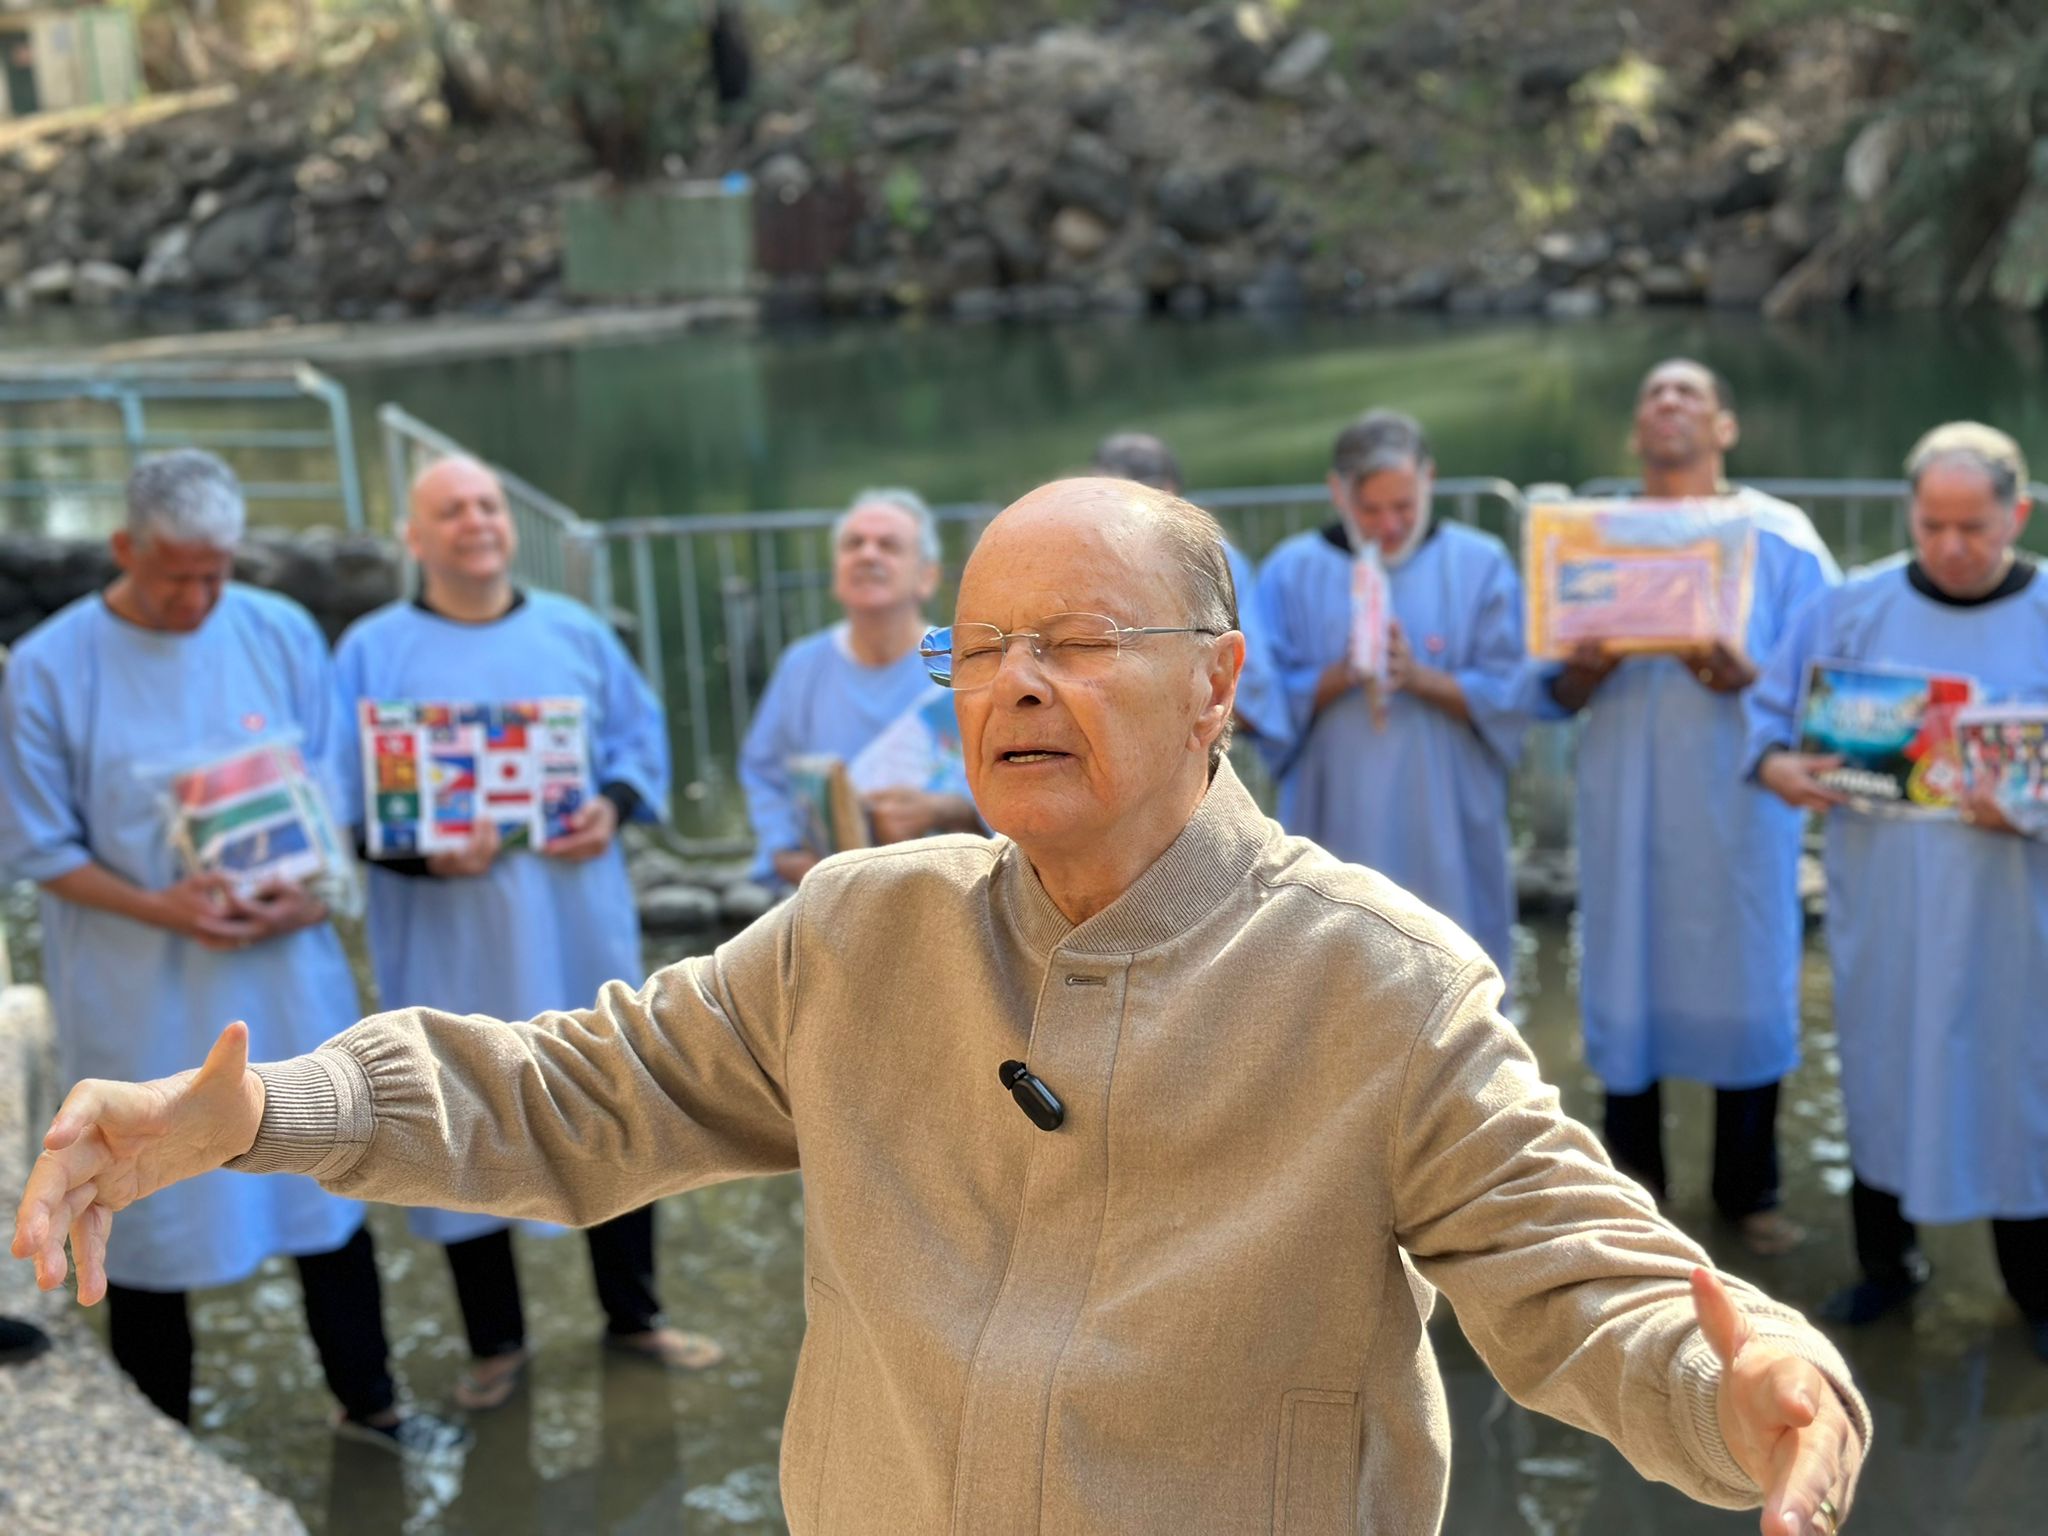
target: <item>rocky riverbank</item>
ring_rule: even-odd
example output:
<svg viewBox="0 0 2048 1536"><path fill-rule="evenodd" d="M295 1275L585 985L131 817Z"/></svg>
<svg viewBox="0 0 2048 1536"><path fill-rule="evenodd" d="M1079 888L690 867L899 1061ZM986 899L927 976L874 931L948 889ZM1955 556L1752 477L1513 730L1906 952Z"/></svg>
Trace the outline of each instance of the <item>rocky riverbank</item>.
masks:
<svg viewBox="0 0 2048 1536"><path fill-rule="evenodd" d="M1814 303L1919 304L1988 298L2029 310L2048 297L2048 141L2000 168L1990 207L1896 218L1887 201L1926 137L1904 108L1925 61L1893 16L1643 0L1624 6L1446 0L1368 9L1215 5L1183 15L1135 6L1098 28L1061 27L874 66L803 55L767 59L754 97L669 172L694 179L744 171L752 181L761 287L772 312L942 312L975 319L1154 309L1193 315L1219 306L1435 309L1577 318L1642 304L1711 304L1785 311ZM560 197L590 184L590 164L560 123L514 114L462 126L390 35L368 39L298 73L0 144L0 283L13 307L124 305L216 325L562 308Z"/></svg>

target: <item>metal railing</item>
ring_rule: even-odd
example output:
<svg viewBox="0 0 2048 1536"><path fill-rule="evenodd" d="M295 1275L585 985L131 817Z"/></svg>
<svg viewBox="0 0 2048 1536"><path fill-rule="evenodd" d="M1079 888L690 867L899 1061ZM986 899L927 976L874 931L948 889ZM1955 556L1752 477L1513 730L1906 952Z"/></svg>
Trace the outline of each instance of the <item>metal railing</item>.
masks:
<svg viewBox="0 0 2048 1536"><path fill-rule="evenodd" d="M667 709L682 812L698 833L736 833L739 815L733 764L773 665L788 644L833 622L831 528L841 508L590 521L515 476L499 470L520 532L519 580L577 597L606 613L628 638L650 683ZM1763 479L1743 482L1802 507L1845 567L1891 553L1906 544L1906 484L1896 480ZM1214 513L1239 549L1258 559L1285 539L1333 517L1324 484L1195 490L1189 498ZM1434 488L1436 514L1466 522L1500 537L1518 563L1527 495L1514 483L1494 476L1439 479ZM392 405L379 412L394 505L403 507L411 478L430 459L466 452L461 444ZM949 612L965 560L998 506L976 501L935 507L941 540L941 583L931 611ZM1556 491L1585 498L1630 494L1638 488L1630 479L1602 478ZM2031 494L2048 502L2048 485L2035 484Z"/></svg>
<svg viewBox="0 0 2048 1536"><path fill-rule="evenodd" d="M775 660L790 642L832 623L830 530L843 508L722 515L693 515L617 521L593 525L608 546L612 589L630 618L638 655L653 688L669 705L679 774L691 799L715 798L730 787L731 767ZM1323 484L1196 491L1191 498L1214 513L1239 548L1256 559L1285 538L1333 517ZM1518 540L1523 498L1511 481L1477 477L1437 482L1437 512L1495 531L1512 546ZM967 555L998 507L989 503L962 503L933 508L942 539L941 584L931 611L949 612Z"/></svg>
<svg viewBox="0 0 2048 1536"><path fill-rule="evenodd" d="M351 531L366 526L347 395L337 382L305 364L261 364L202 371L130 367L65 371L0 370L0 523L11 503L29 507L28 526L100 533L122 506L127 475L140 455L166 449L197 446L218 453L237 470L252 508L276 503L299 512L334 508ZM258 409L273 416L294 406L319 413L302 425L251 425L248 418Z"/></svg>

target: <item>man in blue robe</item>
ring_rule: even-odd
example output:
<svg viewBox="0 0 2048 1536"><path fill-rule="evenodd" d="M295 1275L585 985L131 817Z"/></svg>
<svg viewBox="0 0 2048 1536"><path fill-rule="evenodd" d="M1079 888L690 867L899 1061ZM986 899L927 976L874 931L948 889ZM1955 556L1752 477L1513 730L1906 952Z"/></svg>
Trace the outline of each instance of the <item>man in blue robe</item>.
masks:
<svg viewBox="0 0 2048 1536"><path fill-rule="evenodd" d="M276 1049L305 1049L344 1027L358 1008L352 973L321 901L297 885L273 885L239 896L224 873L181 870L165 808L173 775L269 743L292 743L331 798L352 740L337 705L325 641L309 615L286 599L229 581L246 514L241 489L228 467L213 455L184 449L142 460L128 482L126 523L111 539L120 574L111 586L56 613L16 645L0 689L0 866L41 886L44 966L64 1082L116 1072L170 1071L221 1019L239 1018ZM296 1258L310 1330L348 1433L397 1449L446 1449L451 1427L426 1415L402 1416L390 1373L373 1245L360 1204L324 1193L310 1178L264 1181L214 1173L187 1185L114 1238L109 1255L110 1343L115 1359L162 1412L189 1423L194 1350L186 1293L240 1282L274 1253Z"/></svg>
<svg viewBox="0 0 2048 1536"><path fill-rule="evenodd" d="M1911 550L1859 573L1801 610L1751 697L1749 755L1760 782L1793 806L1826 814L1827 926L1852 1169L1851 1205L1860 1278L1824 1309L1838 1322L1867 1323L1905 1306L1927 1277L1913 1223L1991 1219L2002 1276L2030 1328L2034 1350L2048 1360L2048 1031L2040 1027L2048 982L2048 848L2037 826L2022 834L1987 793L1967 798L1960 819L1906 819L1858 812L1817 776L1839 760L1799 752L1798 710L1810 662L1820 659L1972 677L1984 702L2048 702L2048 584L2015 546L2028 512L2026 462L2009 436L1970 422L1935 429L1909 456Z"/></svg>
<svg viewBox="0 0 2048 1536"><path fill-rule="evenodd" d="M608 981L641 974L639 917L616 831L627 820L658 821L668 805L669 761L663 710L613 633L592 612L566 597L515 587L510 570L518 542L502 487L491 470L469 458L449 458L428 467L413 485L404 538L421 574L419 596L367 615L343 636L335 661L350 718L361 702L406 701L490 704L571 697L583 701L593 796L572 814L569 834L538 849L504 848L495 821L480 815L468 848L421 858L381 860L371 868L368 922L373 963L382 1007L429 1006L499 1018L569 1007ZM418 1208L408 1214L415 1233L445 1245L473 1359L454 1394L465 1409L495 1408L510 1396L527 1361L526 1332L509 1224L500 1218ZM608 1344L677 1368L707 1367L723 1354L712 1341L664 1326L657 1292L654 1207L646 1206L590 1229L587 1241ZM365 815L359 751L350 804L354 819Z"/></svg>
<svg viewBox="0 0 2048 1536"><path fill-rule="evenodd" d="M1270 653L1269 626L1258 606L1256 570L1252 560L1227 539L1223 547L1237 596L1239 624L1246 640L1246 660L1240 676L1233 718L1234 727L1248 737L1268 766L1285 762L1292 730L1285 701L1279 690ZM1096 473L1144 484L1176 496L1183 495L1184 483L1178 460L1164 440L1146 432L1118 432L1103 439L1096 449L1093 468Z"/></svg>
<svg viewBox="0 0 2048 1536"><path fill-rule="evenodd" d="M1505 547L1486 532L1433 519L1429 500L1434 465L1420 424L1400 413L1373 410L1337 437L1328 483L1337 521L1280 544L1260 571L1259 599L1296 749L1281 781L1280 821L1343 859L1376 869L1452 919L1478 940L1504 975L1512 974L1514 901L1508 823L1508 783L1527 728L1521 586ZM1360 549L1375 544L1386 568L1391 612L1386 698L1374 699L1351 662L1352 577Z"/></svg>
<svg viewBox="0 0 2048 1536"><path fill-rule="evenodd" d="M1613 1158L1661 1199L1667 1192L1659 1082L1667 1076L1703 1081L1717 1088L1712 1195L1717 1208L1757 1253L1788 1252L1804 1234L1778 1210L1777 1110L1779 1083L1799 1062L1799 971L1804 923L1796 883L1802 818L1743 778L1744 696L1799 604L1839 578L1836 565L1800 509L1725 481L1724 460L1740 432L1726 380L1696 361L1674 358L1651 369L1638 393L1632 436L1646 499L1710 498L1751 518L1755 531L1754 597L1742 647L1721 645L1683 656L1640 656L1619 662L1594 650L1544 674L1544 696L1559 715L1585 711L1578 751L1577 827L1582 955L1581 1002L1588 1064L1606 1086L1605 1135Z"/></svg>
<svg viewBox="0 0 2048 1536"><path fill-rule="evenodd" d="M940 553L936 524L922 498L904 489L863 491L833 526L834 596L846 614L843 622L792 643L780 657L747 732L737 766L757 844L756 876L792 888L826 852L809 844L807 812L794 791L788 765L791 757L826 754L848 762L911 710L946 699L932 681L917 648L929 625L921 609L937 589ZM964 767L937 784L882 785L862 797L875 843L885 844L945 831L981 831L981 824L967 795Z"/></svg>

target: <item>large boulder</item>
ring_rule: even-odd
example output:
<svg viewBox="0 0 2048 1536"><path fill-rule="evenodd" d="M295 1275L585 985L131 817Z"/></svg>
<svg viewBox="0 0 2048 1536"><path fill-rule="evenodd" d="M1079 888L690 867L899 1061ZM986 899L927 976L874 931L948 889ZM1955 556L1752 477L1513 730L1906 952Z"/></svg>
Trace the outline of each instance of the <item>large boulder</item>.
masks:
<svg viewBox="0 0 2048 1536"><path fill-rule="evenodd" d="M250 275L253 269L288 246L292 220L290 199L280 196L273 196L220 211L200 228L191 241L189 260L196 278L207 283L227 283Z"/></svg>
<svg viewBox="0 0 2048 1536"><path fill-rule="evenodd" d="M71 297L74 305L85 307L101 307L112 304L127 296L135 286L135 275L120 265L108 261L89 260L79 264L73 279Z"/></svg>
<svg viewBox="0 0 2048 1536"><path fill-rule="evenodd" d="M1070 135L1047 174L1044 187L1051 201L1087 210L1112 229L1122 224L1130 213L1134 197L1129 158L1095 133L1080 131Z"/></svg>
<svg viewBox="0 0 2048 1536"><path fill-rule="evenodd" d="M1333 44L1329 35L1319 29L1309 28L1297 34L1284 45L1265 68L1260 77L1260 86L1266 93L1283 97L1296 98L1308 95L1332 57Z"/></svg>
<svg viewBox="0 0 2048 1536"><path fill-rule="evenodd" d="M1051 229L1052 240L1057 249L1071 261L1084 262L1091 260L1105 249L1113 237L1113 232L1105 222L1087 209L1079 207L1063 207L1055 216Z"/></svg>
<svg viewBox="0 0 2048 1536"><path fill-rule="evenodd" d="M1154 187L1154 200L1160 222L1192 242L1207 243L1225 239L1245 225L1241 193L1232 175L1214 175L1186 166L1172 166L1162 173Z"/></svg>

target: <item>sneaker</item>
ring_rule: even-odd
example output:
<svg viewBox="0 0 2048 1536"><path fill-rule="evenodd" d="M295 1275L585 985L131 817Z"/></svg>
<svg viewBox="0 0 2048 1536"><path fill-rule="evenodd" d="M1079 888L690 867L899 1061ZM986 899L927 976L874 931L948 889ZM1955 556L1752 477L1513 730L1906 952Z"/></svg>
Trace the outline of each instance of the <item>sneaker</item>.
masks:
<svg viewBox="0 0 2048 1536"><path fill-rule="evenodd" d="M1827 1321L1849 1326L1864 1326L1906 1309L1926 1282L1924 1271L1903 1278L1879 1281L1866 1278L1837 1292L1820 1309L1821 1316Z"/></svg>
<svg viewBox="0 0 2048 1536"><path fill-rule="evenodd" d="M425 1410L412 1409L388 1424L381 1425L343 1415L337 1417L334 1427L337 1436L375 1446L403 1457L429 1461L450 1458L468 1449L473 1437L466 1428Z"/></svg>
<svg viewBox="0 0 2048 1536"><path fill-rule="evenodd" d="M44 1331L28 1322L10 1317L0 1317L0 1366L25 1363L45 1353L51 1346L51 1341Z"/></svg>

